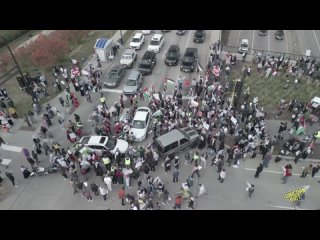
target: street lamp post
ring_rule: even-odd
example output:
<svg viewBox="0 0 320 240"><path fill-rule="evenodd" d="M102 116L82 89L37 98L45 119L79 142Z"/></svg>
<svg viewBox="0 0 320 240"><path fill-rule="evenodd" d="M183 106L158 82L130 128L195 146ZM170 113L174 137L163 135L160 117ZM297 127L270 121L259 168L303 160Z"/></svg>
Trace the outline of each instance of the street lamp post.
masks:
<svg viewBox="0 0 320 240"><path fill-rule="evenodd" d="M123 46L123 39L122 30L118 30L120 31L120 42Z"/></svg>
<svg viewBox="0 0 320 240"><path fill-rule="evenodd" d="M4 37L0 35L0 37L4 42L7 47L14 62L17 67L20 74L22 78L23 80L24 78L24 76L20 67L10 47L8 44L8 41Z"/></svg>

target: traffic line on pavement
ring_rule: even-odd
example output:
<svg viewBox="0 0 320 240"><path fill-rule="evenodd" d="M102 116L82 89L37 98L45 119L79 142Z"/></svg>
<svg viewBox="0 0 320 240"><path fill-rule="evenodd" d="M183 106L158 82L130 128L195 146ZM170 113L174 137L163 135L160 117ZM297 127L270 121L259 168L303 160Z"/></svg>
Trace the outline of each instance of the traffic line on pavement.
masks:
<svg viewBox="0 0 320 240"><path fill-rule="evenodd" d="M253 31L252 40L252 47L251 48L253 52L254 50L253 51L254 45L254 40L255 30Z"/></svg>
<svg viewBox="0 0 320 240"><path fill-rule="evenodd" d="M319 51L320 51L320 47L316 34L314 29L313 31L316 41Z"/></svg>
<svg viewBox="0 0 320 240"><path fill-rule="evenodd" d="M276 171L266 170L261 171L264 172L275 173L280 174L278 173L283 174L283 172ZM256 169L250 168L243 168L246 170L252 171L256 171ZM298 176L302 175L297 173L292 173L292 175ZM320 176L314 176L314 178L320 178Z"/></svg>
<svg viewBox="0 0 320 240"><path fill-rule="evenodd" d="M312 209L307 209L296 207L297 208L292 207L282 206L275 205L265 204L265 206L266 206L277 208L284 209L299 210L310 210Z"/></svg>
<svg viewBox="0 0 320 240"><path fill-rule="evenodd" d="M121 90L116 89L112 89L102 88L101 92L102 91L105 92L116 93L120 93L120 94L124 92Z"/></svg>
<svg viewBox="0 0 320 240"><path fill-rule="evenodd" d="M2 144L0 148L0 149L8 151L16 152L20 152L22 151L22 147L8 145Z"/></svg>

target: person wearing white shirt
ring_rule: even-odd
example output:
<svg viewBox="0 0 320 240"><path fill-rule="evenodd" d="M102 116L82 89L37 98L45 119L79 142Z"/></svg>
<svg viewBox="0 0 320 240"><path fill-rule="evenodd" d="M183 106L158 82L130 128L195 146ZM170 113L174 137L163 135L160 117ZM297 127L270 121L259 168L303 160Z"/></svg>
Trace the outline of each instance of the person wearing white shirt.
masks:
<svg viewBox="0 0 320 240"><path fill-rule="evenodd" d="M106 176L104 179L105 184L107 185L108 191L112 192L110 191L112 191L112 187L111 186L112 180L110 176Z"/></svg>
<svg viewBox="0 0 320 240"><path fill-rule="evenodd" d="M225 170L226 169L222 169L220 173L219 172L219 176L218 181L219 179L221 184L223 182L226 175Z"/></svg>

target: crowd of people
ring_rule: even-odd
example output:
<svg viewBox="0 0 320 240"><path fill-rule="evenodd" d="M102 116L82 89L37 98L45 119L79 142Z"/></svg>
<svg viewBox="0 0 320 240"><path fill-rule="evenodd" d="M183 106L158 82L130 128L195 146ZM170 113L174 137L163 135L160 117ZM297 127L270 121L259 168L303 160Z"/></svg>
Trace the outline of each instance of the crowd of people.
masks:
<svg viewBox="0 0 320 240"><path fill-rule="evenodd" d="M183 100L183 88L179 80L171 93L165 86L163 91L141 90L136 96L128 97L121 94L118 101L113 104L108 103L107 99L101 91L98 104L94 104L90 120L94 129L94 135L123 138L129 142L128 152L122 155L119 150L106 149L102 151L101 155L77 142L84 134L84 126L79 115L74 114L74 121L70 120L65 124L63 113L48 104L41 120L41 136L33 136L34 148L30 153L28 149L23 149L23 153L33 172L22 164L21 171L25 178L38 174L44 174L59 171L63 178L70 181L74 194L81 193L89 202L93 202L93 196L101 196L106 202L115 185L122 185L117 194L122 205L128 204L128 208L133 210L144 209L160 209L174 199L173 209L180 209L184 200L188 202L187 207L194 210L195 198L207 193L204 184L197 185L198 195L194 196L191 190L194 180L194 175L201 179L201 170L209 166L215 166L217 173L217 180L222 184L227 177L228 167L238 168L241 160L248 157L256 158L258 152L263 156L254 175L256 179L271 161L274 148L280 144L285 149L273 160L278 163L289 150L296 155L295 163L301 158L307 158L314 148L316 139L320 137L316 132L313 137L301 139L296 137L303 133L311 114L319 115L319 107L315 108L309 103L303 103L294 99L288 104L289 108L284 107L284 102L280 101L279 110L292 112L292 127L288 129L288 123L282 123L277 136L270 136L266 131L266 113L255 96L251 102L250 90L245 91L244 102L240 103L238 109L229 93L229 83L227 78L237 62L231 53L227 56L226 63L222 64L217 53L220 43L211 46L211 58L205 73L200 72L190 85L189 100ZM196 149L186 151L183 159L177 154L172 154L161 160L154 142L157 137L174 129L188 127L195 129L199 135L199 141ZM71 81L76 91L80 91L81 95L91 102L90 92L101 90L101 65L98 60L97 70L92 67L83 73L77 62L73 62ZM130 124L139 105L147 103L153 114L152 127L153 139L147 147L136 146ZM280 58L258 56L257 71L267 75L268 69L278 70L287 69L288 73L294 75L297 70L290 62ZM64 78L66 91L65 99L61 94L58 99L62 107L69 106L78 107L79 103L74 93L70 91L68 78L65 68L62 66L54 68L54 76L58 79L59 74ZM66 137L72 146L66 149L57 143L48 129L52 125L51 118L58 117L58 121L66 130ZM163 181L156 172L162 171L161 164L165 173L172 173L172 182L181 182L181 187L171 194ZM49 158L52 164L45 169L39 167L38 155L43 151ZM182 161L191 169L187 179L179 180ZM320 166L308 164L300 177L304 177L310 172L315 175ZM287 164L283 169L283 184L292 174L292 164ZM300 60L298 66L311 71L316 65L310 61ZM243 66L243 78L251 74L254 68ZM248 183L246 189L250 199L254 191L254 184ZM282 132L290 130L290 138L286 141ZM39 104L35 101L34 111L40 114ZM130 190L135 182L139 188L135 193ZM97 178L92 177L91 170L92 168ZM59 81L55 81L59 90ZM43 138L49 138L47 142Z"/></svg>

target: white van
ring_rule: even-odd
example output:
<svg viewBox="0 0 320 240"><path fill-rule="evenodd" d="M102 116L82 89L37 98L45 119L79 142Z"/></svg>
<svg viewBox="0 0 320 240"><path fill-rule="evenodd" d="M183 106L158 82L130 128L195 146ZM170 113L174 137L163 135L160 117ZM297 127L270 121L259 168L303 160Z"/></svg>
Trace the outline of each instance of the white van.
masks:
<svg viewBox="0 0 320 240"><path fill-rule="evenodd" d="M239 46L239 53L241 53L248 52L249 45L248 43L248 39L242 39Z"/></svg>
<svg viewBox="0 0 320 240"><path fill-rule="evenodd" d="M129 46L131 47L129 48L133 48L139 50L137 49L141 49L141 48L144 43L145 38L143 34L141 33L136 33L133 37L131 41Z"/></svg>

